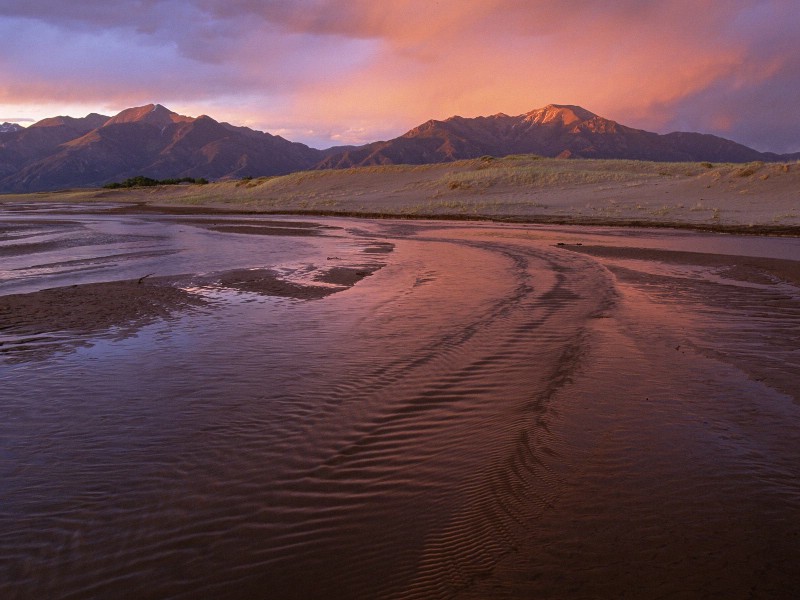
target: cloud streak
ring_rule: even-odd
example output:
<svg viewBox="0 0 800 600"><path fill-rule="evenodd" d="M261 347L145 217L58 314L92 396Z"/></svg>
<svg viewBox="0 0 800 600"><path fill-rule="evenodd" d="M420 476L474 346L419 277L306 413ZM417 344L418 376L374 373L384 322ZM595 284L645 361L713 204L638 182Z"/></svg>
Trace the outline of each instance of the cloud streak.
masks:
<svg viewBox="0 0 800 600"><path fill-rule="evenodd" d="M578 104L625 124L661 131L692 130L719 134L763 150L800 151L800 59L794 49L800 28L800 17L792 0L731 0L725 4L708 0L619 1L569 0L559 3L524 0L409 0L385 3L363 0L303 0L294 2L253 0L85 0L68 3L54 0L11 0L0 7L0 109L9 115L68 106L104 113L155 100L187 114L201 113L270 131L318 146L369 141L398 135L428 118L524 112L551 102Z"/></svg>

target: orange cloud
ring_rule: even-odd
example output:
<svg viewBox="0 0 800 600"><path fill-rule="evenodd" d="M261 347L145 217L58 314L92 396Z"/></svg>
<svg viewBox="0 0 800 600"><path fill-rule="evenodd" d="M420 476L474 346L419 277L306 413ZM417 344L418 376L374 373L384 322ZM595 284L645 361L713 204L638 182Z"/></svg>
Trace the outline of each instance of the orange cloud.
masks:
<svg viewBox="0 0 800 600"><path fill-rule="evenodd" d="M742 136L738 141L788 147L800 137L800 123L783 133L771 128L758 105L768 101L779 114L791 114L799 99L800 69L795 48L800 21L794 0L731 0L725 3L708 0L618 0L612 3L597 0L399 0L388 3L357 0L161 0L131 14L123 0L78 0L68 6L57 0L12 0L0 8L0 108L69 100L123 107L156 100L178 110L202 109L213 116L274 131L317 145L355 143L397 135L429 118L524 112L551 102L576 104L629 125L652 128L690 127L702 131L722 131L717 114L733 115L724 132Z"/></svg>
<svg viewBox="0 0 800 600"><path fill-rule="evenodd" d="M377 119L414 124L427 117L472 116L500 111L519 113L553 101L581 103L593 110L622 118L632 106L647 106L683 97L703 87L709 81L733 72L741 62L741 50L731 43L698 34L714 17L714 10L698 10L698 3L665 3L673 8L653 8L651 3L622 3L648 9L640 11L599 10L597 2L576 2L587 11L574 10L565 15L563 4L500 1L465 3L460 10L426 14L421 2L399 2L393 10L376 17L373 3L358 3L360 19L349 21L350 35L380 36L381 46L373 60L361 69L349 73L335 86L309 81L295 92L295 102L326 120ZM403 22L403 27L390 28L387 22Z"/></svg>

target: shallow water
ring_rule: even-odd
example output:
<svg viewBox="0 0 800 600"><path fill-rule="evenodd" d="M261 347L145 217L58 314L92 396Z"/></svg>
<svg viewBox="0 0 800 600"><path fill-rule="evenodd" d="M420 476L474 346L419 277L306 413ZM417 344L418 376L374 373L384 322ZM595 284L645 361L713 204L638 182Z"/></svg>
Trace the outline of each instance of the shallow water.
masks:
<svg viewBox="0 0 800 600"><path fill-rule="evenodd" d="M593 256L579 252L576 243L729 254L794 259L800 255L798 240L707 235L684 232L325 219L319 236L216 232L180 216L37 213L3 217L8 237L0 245L0 295L112 279L270 267L301 281L330 263L380 262L383 267L345 291L314 301L199 288L210 302L128 330L80 332L80 343L43 356L0 352L2 469L0 488L0 591L3 597L225 598L790 597L800 584L800 336L800 290L776 277L731 278L725 268Z"/></svg>

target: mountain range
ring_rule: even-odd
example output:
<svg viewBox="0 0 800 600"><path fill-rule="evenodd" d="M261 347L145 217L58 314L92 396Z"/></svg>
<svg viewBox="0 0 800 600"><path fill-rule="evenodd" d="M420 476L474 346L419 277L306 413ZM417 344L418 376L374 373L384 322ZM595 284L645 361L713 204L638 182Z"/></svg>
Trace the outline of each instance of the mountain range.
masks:
<svg viewBox="0 0 800 600"><path fill-rule="evenodd" d="M0 127L0 192L32 192L78 187L92 187L141 175L155 179L188 177L218 179L279 175L307 169L344 168L370 165L439 163L469 158L527 153L566 158L613 158L658 161L698 161L721 162L788 161L800 159L800 153L784 154L764 153L723 138L706 134L681 132L659 134L625 126L577 106L552 104L515 117L502 114L473 118L455 116L445 120L431 120L392 140L320 150L270 134L217 121L208 116L185 117L157 104L127 109L112 117L92 113L84 118L50 117L25 128L5 123Z"/></svg>

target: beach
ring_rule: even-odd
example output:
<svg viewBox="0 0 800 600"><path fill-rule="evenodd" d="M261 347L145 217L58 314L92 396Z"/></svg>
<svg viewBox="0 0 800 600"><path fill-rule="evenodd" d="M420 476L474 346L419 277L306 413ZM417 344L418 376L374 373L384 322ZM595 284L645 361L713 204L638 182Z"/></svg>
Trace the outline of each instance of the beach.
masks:
<svg viewBox="0 0 800 600"><path fill-rule="evenodd" d="M512 193L502 158L457 165L364 171L339 190L329 173L115 194L99 190L6 199L0 224L0 374L3 384L0 587L3 597L234 598L521 598L676 597L791 598L800 584L800 355L800 247L795 166L761 165L745 176L728 167L666 166L673 174L657 175L637 165L604 183L576 169L537 187L543 171ZM390 218L355 218L358 212Z"/></svg>

